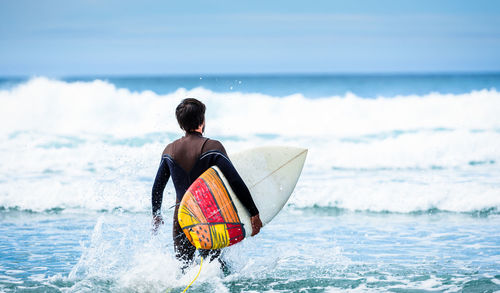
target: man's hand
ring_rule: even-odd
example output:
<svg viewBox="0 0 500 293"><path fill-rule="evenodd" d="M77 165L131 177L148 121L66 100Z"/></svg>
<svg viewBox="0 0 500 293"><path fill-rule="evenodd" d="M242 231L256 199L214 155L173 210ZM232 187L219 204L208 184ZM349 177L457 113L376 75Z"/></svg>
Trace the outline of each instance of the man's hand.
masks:
<svg viewBox="0 0 500 293"><path fill-rule="evenodd" d="M262 228L262 223L260 219L259 214L256 215L252 217L251 218L252 233L251 236L253 236L259 233L261 228Z"/></svg>
<svg viewBox="0 0 500 293"><path fill-rule="evenodd" d="M155 234L156 236L159 226L163 224L164 224L164 222L161 215L159 214L153 216L152 224L153 228L152 229L153 234Z"/></svg>

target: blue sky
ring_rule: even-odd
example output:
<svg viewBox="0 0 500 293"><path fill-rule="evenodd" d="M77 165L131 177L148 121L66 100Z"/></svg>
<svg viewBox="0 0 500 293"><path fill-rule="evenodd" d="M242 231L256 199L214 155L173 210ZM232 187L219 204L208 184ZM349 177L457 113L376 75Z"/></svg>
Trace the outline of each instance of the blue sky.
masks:
<svg viewBox="0 0 500 293"><path fill-rule="evenodd" d="M209 1L104 1L93 0L53 1L0 0L0 75L45 75L49 76L126 74L188 74L269 73L376 73L413 72L463 72L500 71L500 1L425 1L381 0L363 1L359 0L343 1Z"/></svg>

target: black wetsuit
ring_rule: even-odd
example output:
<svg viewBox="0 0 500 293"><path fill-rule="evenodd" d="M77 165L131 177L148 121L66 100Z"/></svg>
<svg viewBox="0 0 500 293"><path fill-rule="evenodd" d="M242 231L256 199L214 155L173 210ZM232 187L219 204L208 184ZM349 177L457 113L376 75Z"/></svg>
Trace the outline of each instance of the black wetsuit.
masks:
<svg viewBox="0 0 500 293"><path fill-rule="evenodd" d="M173 232L174 246L177 258L187 263L192 261L196 249L189 241L183 232L177 220L178 205L189 186L205 171L212 166L217 165L228 180L231 187L241 202L249 212L251 216L256 216L259 212L255 205L248 189L227 156L225 149L219 141L209 139L204 137L199 132L189 132L183 137L168 145L163 152L162 159L155 180L152 191L152 205L153 215L159 215L161 211L161 207L164 189L169 178L171 176L176 192L176 205L173 222ZM212 258L219 256L220 250L211 252ZM208 256L208 250L203 253Z"/></svg>

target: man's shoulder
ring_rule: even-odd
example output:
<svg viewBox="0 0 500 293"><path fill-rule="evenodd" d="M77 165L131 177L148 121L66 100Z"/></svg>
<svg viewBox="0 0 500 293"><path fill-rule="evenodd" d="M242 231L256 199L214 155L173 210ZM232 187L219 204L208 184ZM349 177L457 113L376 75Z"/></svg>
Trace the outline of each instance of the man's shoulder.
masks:
<svg viewBox="0 0 500 293"><path fill-rule="evenodd" d="M207 138L207 140L206 144L209 145L214 146L218 146L223 147L222 143L218 140L213 139L209 138Z"/></svg>
<svg viewBox="0 0 500 293"><path fill-rule="evenodd" d="M224 147L220 141L213 139L208 138L204 145L203 149L203 153L210 151L219 151L226 155L226 151Z"/></svg>
<svg viewBox="0 0 500 293"><path fill-rule="evenodd" d="M162 155L169 154L171 155L174 147L177 144L182 140L182 137L181 137L166 145L166 146L162 154Z"/></svg>

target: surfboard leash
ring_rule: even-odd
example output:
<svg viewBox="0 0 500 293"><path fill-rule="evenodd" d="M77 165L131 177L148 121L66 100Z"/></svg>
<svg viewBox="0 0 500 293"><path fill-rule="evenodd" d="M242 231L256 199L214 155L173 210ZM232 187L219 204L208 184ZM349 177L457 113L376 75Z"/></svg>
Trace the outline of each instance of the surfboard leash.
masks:
<svg viewBox="0 0 500 293"><path fill-rule="evenodd" d="M186 292L189 287L194 283L200 274L201 272L203 262L203 258L204 257L200 256L201 258L200 267L198 272L196 276L191 282L184 290L183 292L182 290L182 293Z"/></svg>

